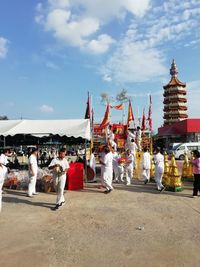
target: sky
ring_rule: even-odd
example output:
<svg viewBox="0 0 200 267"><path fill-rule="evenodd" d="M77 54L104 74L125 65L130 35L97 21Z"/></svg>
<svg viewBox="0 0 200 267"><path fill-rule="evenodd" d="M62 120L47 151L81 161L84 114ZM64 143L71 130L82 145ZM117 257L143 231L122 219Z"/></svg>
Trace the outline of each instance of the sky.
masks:
<svg viewBox="0 0 200 267"><path fill-rule="evenodd" d="M88 92L90 93L95 122L101 122L106 108L101 102L101 94L106 92L112 100L112 105L119 104L113 100L124 88L131 99L136 125L141 118L143 109L148 113L149 103L149 95L152 95L152 110L153 128L156 134L158 127L163 126L163 85L167 84L171 77L169 71L173 59L175 59L178 69L178 79L187 84L188 110L189 118L200 118L199 98L200 85L200 0L194 0L162 0L50 0L0 0L0 116L6 115L10 119L77 119L84 118ZM111 111L111 122L115 123L127 119L127 103L124 111Z"/></svg>

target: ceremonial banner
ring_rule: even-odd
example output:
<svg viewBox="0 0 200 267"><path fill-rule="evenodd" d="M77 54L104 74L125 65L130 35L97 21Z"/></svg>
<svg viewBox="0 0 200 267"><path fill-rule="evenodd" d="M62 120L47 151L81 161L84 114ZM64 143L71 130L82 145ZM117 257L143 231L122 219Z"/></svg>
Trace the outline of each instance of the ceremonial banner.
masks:
<svg viewBox="0 0 200 267"><path fill-rule="evenodd" d="M133 121L134 121L134 117L132 107L131 102L129 99L128 113L127 126L129 127L130 122Z"/></svg>
<svg viewBox="0 0 200 267"><path fill-rule="evenodd" d="M100 126L100 128L105 128L109 125L110 121L110 117L109 119L110 115L110 106L108 103L106 109L105 113L104 118Z"/></svg>
<svg viewBox="0 0 200 267"><path fill-rule="evenodd" d="M150 103L148 117L149 125L149 129L152 133L152 99L150 94Z"/></svg>
<svg viewBox="0 0 200 267"><path fill-rule="evenodd" d="M85 119L90 119L90 100L89 93L88 91L88 96L86 110L85 115Z"/></svg>
<svg viewBox="0 0 200 267"><path fill-rule="evenodd" d="M146 129L146 122L145 111L143 108L142 122L141 131L142 129L142 131Z"/></svg>
<svg viewBox="0 0 200 267"><path fill-rule="evenodd" d="M124 108L124 104L123 103L115 106L110 106L110 107L115 109L118 110L123 110Z"/></svg>

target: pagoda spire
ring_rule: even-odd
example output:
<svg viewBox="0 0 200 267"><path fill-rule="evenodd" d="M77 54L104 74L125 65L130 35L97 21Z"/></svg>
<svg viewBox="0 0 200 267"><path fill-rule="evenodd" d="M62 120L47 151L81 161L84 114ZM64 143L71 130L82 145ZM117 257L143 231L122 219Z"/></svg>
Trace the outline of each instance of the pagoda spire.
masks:
<svg viewBox="0 0 200 267"><path fill-rule="evenodd" d="M170 75L173 77L177 77L178 73L178 71L175 60L173 58L170 70Z"/></svg>

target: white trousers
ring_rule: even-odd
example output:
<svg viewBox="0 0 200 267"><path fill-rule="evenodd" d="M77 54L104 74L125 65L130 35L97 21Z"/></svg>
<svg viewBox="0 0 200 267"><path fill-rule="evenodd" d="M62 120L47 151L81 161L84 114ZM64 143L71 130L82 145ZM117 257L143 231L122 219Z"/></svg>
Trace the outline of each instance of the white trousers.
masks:
<svg viewBox="0 0 200 267"><path fill-rule="evenodd" d="M131 180L133 176L133 168L131 167L132 168L128 167L127 167L125 168L126 178L126 184L129 185L131 184Z"/></svg>
<svg viewBox="0 0 200 267"><path fill-rule="evenodd" d="M65 175L54 177L53 181L54 179L54 186L57 193L57 197L56 204L60 205L63 202L65 202L64 194L64 190L66 182L66 174L63 174Z"/></svg>
<svg viewBox="0 0 200 267"><path fill-rule="evenodd" d="M0 182L0 213L2 209L2 189L4 181L4 180L1 179Z"/></svg>
<svg viewBox="0 0 200 267"><path fill-rule="evenodd" d="M144 181L148 180L149 183L150 177L150 169L143 169L142 174L142 175L144 179Z"/></svg>
<svg viewBox="0 0 200 267"><path fill-rule="evenodd" d="M118 179L119 179L123 182L124 182L124 178L123 180L124 176L124 167L121 165L119 165L118 168Z"/></svg>
<svg viewBox="0 0 200 267"><path fill-rule="evenodd" d="M113 169L111 168L106 168L105 166L103 174L103 181L105 186L107 190L113 189L112 185L113 173Z"/></svg>
<svg viewBox="0 0 200 267"><path fill-rule="evenodd" d="M115 181L118 181L119 172L118 171L118 164L117 166L113 166L114 175L115 179Z"/></svg>
<svg viewBox="0 0 200 267"><path fill-rule="evenodd" d="M28 192L28 196L31 196L36 193L36 185L37 175L33 176L31 176L29 177Z"/></svg>
<svg viewBox="0 0 200 267"><path fill-rule="evenodd" d="M155 169L155 178L154 176L156 183L158 191L159 190L160 190L164 187L162 183L163 172L159 172L161 171Z"/></svg>

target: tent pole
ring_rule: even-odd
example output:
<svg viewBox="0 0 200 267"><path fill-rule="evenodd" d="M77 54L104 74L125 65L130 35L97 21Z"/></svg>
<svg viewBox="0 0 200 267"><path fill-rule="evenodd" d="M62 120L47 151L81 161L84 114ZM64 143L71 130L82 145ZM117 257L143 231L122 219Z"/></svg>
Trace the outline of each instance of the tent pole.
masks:
<svg viewBox="0 0 200 267"><path fill-rule="evenodd" d="M3 140L4 144L4 149L6 145L6 137L4 135L4 142Z"/></svg>

